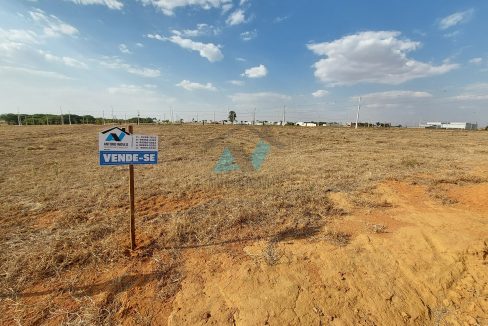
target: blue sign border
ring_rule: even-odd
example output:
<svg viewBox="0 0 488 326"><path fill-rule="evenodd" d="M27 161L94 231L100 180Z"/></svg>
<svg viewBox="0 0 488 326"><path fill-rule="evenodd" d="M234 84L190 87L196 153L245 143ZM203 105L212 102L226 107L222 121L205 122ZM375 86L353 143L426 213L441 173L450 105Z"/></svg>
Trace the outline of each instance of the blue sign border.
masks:
<svg viewBox="0 0 488 326"><path fill-rule="evenodd" d="M158 151L99 151L99 164L102 166L126 165L137 165L158 164ZM125 155L129 154L130 155L138 154L137 159L139 160L130 162L124 161L106 161L104 154L117 155ZM151 157L144 156L146 155L154 155L154 159L150 160ZM116 157L120 158L119 156Z"/></svg>

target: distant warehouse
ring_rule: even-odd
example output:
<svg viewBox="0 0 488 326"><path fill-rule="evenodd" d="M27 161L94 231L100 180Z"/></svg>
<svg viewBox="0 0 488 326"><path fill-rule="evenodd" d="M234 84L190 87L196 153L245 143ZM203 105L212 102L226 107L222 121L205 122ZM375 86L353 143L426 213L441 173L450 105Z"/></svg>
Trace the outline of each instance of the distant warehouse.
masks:
<svg viewBox="0 0 488 326"><path fill-rule="evenodd" d="M428 123L418 125L420 128L437 129L449 129L468 130L477 130L479 126L475 123L463 122L426 122Z"/></svg>
<svg viewBox="0 0 488 326"><path fill-rule="evenodd" d="M317 126L317 124L313 122L297 122L296 125L299 126L315 127Z"/></svg>

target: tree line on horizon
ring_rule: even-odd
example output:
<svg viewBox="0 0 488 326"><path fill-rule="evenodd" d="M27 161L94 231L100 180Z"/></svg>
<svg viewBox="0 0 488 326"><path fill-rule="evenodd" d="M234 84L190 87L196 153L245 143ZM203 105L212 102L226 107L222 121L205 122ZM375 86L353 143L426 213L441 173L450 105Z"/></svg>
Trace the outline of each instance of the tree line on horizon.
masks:
<svg viewBox="0 0 488 326"><path fill-rule="evenodd" d="M67 124L65 125L74 124L96 124L125 123L154 123L158 119L147 117L134 117L127 119L111 119L96 117L89 115L84 115L68 114L64 115L44 114L18 114L8 113L0 115L0 121L4 121L10 125L18 125L20 119L20 124L25 125L58 125Z"/></svg>

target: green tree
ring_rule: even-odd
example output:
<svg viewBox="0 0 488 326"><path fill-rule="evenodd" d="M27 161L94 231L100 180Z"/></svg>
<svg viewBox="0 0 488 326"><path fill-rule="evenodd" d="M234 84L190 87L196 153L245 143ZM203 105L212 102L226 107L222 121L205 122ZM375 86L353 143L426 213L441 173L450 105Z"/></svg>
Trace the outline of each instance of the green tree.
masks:
<svg viewBox="0 0 488 326"><path fill-rule="evenodd" d="M16 114L12 114L11 113L7 114L4 114L0 115L0 120L2 120L6 122L8 124L17 124L18 122L18 116Z"/></svg>
<svg viewBox="0 0 488 326"><path fill-rule="evenodd" d="M232 125L236 120L236 118L237 116L235 111L231 110L229 113L228 118L230 122L231 120Z"/></svg>

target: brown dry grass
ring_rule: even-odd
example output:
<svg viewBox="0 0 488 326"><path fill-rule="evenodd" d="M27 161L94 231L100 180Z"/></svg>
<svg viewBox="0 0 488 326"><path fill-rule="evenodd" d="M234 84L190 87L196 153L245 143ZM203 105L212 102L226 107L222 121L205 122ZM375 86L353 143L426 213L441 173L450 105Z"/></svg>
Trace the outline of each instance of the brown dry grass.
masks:
<svg viewBox="0 0 488 326"><path fill-rule="evenodd" d="M307 237L308 232L289 231L318 229L346 212L330 200L328 193L341 192L349 195L357 209L389 208L393 205L376 193L376 186L383 180L403 180L428 186L433 196L450 205L439 185L484 182L484 178L473 176L473 172L486 161L488 132L471 132L420 130L354 130L339 128L196 126L135 126L137 133L156 134L160 137L160 165L136 167L137 227L141 247L135 257L127 251L128 204L127 167L98 167L97 126L31 127L15 127L1 126L0 131L0 213L0 295L5 309L7 300L15 302L22 292L35 285L64 283L69 275L81 276L85 270L102 272L118 264L129 264L153 257L163 250L181 251L185 248L263 239L270 240ZM224 147L242 149L241 158L251 154L260 137L272 144L270 155L259 172L248 171L217 175L212 171ZM66 323L79 324L109 320L116 309L114 299L101 306L83 293L77 296L79 310L67 311L57 305L44 310L38 321L59 317ZM169 280L159 281L163 300L173 296L183 275L177 268L178 254L174 254L169 267L156 262L151 271L159 275L169 275ZM347 233L330 233L327 239L338 245L346 245L350 239ZM268 251L272 263L277 263L273 246ZM16 318L27 318L25 313L18 313Z"/></svg>

